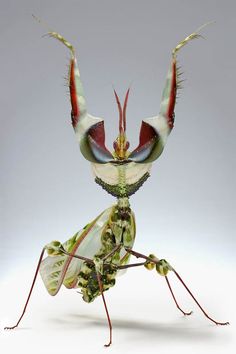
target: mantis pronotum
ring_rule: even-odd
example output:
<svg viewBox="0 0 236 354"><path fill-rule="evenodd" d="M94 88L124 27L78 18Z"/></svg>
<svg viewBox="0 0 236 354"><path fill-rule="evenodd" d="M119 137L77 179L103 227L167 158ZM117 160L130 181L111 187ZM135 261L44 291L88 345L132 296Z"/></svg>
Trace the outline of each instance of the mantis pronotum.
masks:
<svg viewBox="0 0 236 354"><path fill-rule="evenodd" d="M119 133L117 139L113 142L114 151L110 152L105 145L104 119L92 116L87 111L82 84L73 46L56 32L49 32L48 34L62 43L69 49L71 54L68 78L68 84L70 92L72 124L83 155L92 165L96 183L109 193L117 198L117 203L107 209L66 242L53 241L45 246L42 250L29 294L22 313L16 325L5 329L12 329L18 326L26 310L37 276L39 271L49 294L53 296L57 294L62 284L69 289L80 288L83 300L88 303L92 302L97 296L101 295L104 305L109 327L109 342L104 346L109 346L112 342L112 325L105 299L104 292L115 285L116 277L120 270L143 266L150 270L155 268L158 273L164 277L173 299L178 309L185 315L189 315L193 312L185 312L179 305L174 294L167 275L170 270L174 273L206 317L215 324L225 325L229 322L218 322L209 316L196 299L175 269L165 259L159 259L152 254L148 256L133 250L136 232L134 214L130 208L129 197L137 191L149 177L152 164L161 154L168 136L173 128L176 96L181 84L179 68L177 66L177 54L180 49L191 40L200 37L198 30L179 43L172 51L172 58L161 100L160 113L154 117L143 119L141 127L138 147L130 152L126 132L126 110L129 94L129 88L126 94L123 107L115 90L114 91L119 113ZM129 263L131 256L142 259L142 262ZM44 258L45 251L49 255Z"/></svg>

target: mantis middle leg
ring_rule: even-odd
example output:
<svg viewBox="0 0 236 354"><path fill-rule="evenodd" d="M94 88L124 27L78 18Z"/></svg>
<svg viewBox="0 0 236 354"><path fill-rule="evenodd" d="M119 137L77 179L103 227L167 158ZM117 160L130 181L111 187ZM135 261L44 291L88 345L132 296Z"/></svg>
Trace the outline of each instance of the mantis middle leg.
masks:
<svg viewBox="0 0 236 354"><path fill-rule="evenodd" d="M165 276L166 281L169 289L171 293L173 299L177 307L182 313L182 314L186 315L190 315L194 312L191 311L189 312L185 312L179 305L174 294L168 278L169 277ZM134 267L143 266L144 266L148 268L148 269L152 269L154 268L149 268L149 266L147 267L147 261L144 262L134 263L126 265L117 266L117 270L118 269L120 270Z"/></svg>
<svg viewBox="0 0 236 354"><path fill-rule="evenodd" d="M155 264L157 269L158 273L164 276L165 276L166 279L173 298L178 308L184 313L184 311L180 309L177 302L175 298L169 282L167 276L168 271L173 271L176 276L185 288L202 312L209 320L218 325L227 325L230 323L228 322L219 322L210 317L200 304L196 298L187 286L183 280L174 268L166 261L164 259L160 260L153 256L149 257L126 247L126 251L137 258L141 258L146 260L146 264L150 263L151 264ZM191 313L187 313L185 314L189 314Z"/></svg>

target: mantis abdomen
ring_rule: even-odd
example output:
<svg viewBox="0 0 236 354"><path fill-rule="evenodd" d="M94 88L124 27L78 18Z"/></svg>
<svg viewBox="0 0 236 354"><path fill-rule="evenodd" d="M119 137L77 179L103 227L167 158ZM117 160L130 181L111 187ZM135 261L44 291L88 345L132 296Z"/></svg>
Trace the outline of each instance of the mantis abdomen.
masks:
<svg viewBox="0 0 236 354"><path fill-rule="evenodd" d="M97 277L98 267L101 274L101 278L103 285L103 289L106 290L115 285L115 280L117 273L116 266L126 265L129 261L130 255L126 252L125 248L132 248L134 243L135 235L135 220L134 215L129 206L128 198L119 198L117 204L103 211L98 217L67 241L63 244L57 241L52 241L46 248L48 252L48 256L42 262L40 268L40 273L44 283L50 295L56 295L62 284L69 288L80 288L83 295L83 300L87 302L93 301L100 293ZM66 254L70 252L70 256ZM86 261L93 260L93 262Z"/></svg>

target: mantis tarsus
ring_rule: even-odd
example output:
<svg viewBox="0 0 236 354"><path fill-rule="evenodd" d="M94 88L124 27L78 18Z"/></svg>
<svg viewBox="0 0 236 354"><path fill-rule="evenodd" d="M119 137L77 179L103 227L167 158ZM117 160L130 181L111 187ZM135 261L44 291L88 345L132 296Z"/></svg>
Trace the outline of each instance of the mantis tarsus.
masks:
<svg viewBox="0 0 236 354"><path fill-rule="evenodd" d="M105 145L105 135L103 119L92 116L87 111L82 84L73 46L56 32L48 32L50 36L62 42L70 51L71 55L68 78L68 84L70 92L72 124L82 153L86 160L91 162L96 182L109 193L117 198L117 203L104 211L96 218L62 245L59 241L53 241L44 247L41 253L30 291L22 313L16 325L5 329L12 329L18 326L26 310L37 276L39 272L50 295L55 296L63 283L69 289L80 287L84 302L91 302L101 294L104 305L110 330L108 346L112 343L112 326L104 295L105 291L115 285L116 275L120 270L143 266L150 270L156 268L157 272L164 277L173 299L178 309L185 315L189 315L193 312L186 312L179 306L170 284L167 274L170 270L174 273L206 317L215 324L225 325L229 322L218 322L209 316L196 299L174 268L165 259L159 259L153 255L147 256L133 250L136 231L134 214L130 208L129 197L136 192L149 177L152 163L161 155L168 136L172 130L174 123L174 111L177 92L181 85L180 72L177 66L177 52L191 40L200 37L198 30L179 43L172 51L172 58L161 100L160 113L156 116L142 120L138 147L130 153L126 132L126 110L129 93L129 88L126 94L123 107L115 90L114 91L119 113L119 133L117 139L113 142L114 151L110 152ZM129 263L131 256L142 259L143 262ZM45 250L49 255L44 258Z"/></svg>

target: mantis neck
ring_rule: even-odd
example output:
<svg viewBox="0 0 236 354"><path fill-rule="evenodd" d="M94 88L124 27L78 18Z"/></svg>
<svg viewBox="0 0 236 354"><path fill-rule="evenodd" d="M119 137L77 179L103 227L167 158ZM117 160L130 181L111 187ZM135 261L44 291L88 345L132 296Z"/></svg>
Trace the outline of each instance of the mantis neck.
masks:
<svg viewBox="0 0 236 354"><path fill-rule="evenodd" d="M119 209L130 208L129 198L127 197L118 197L117 201L117 205Z"/></svg>

